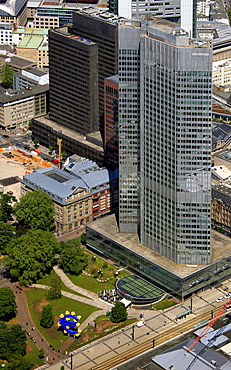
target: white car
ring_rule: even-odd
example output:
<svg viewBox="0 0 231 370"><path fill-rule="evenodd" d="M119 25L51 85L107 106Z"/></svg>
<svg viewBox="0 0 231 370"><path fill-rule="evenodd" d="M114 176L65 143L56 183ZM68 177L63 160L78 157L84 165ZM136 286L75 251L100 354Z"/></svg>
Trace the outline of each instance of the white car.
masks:
<svg viewBox="0 0 231 370"><path fill-rule="evenodd" d="M138 321L136 325L137 327L141 327L147 323L143 320L139 321Z"/></svg>
<svg viewBox="0 0 231 370"><path fill-rule="evenodd" d="M222 301L224 298L225 297L220 297L216 299L216 303L217 301L218 303Z"/></svg>

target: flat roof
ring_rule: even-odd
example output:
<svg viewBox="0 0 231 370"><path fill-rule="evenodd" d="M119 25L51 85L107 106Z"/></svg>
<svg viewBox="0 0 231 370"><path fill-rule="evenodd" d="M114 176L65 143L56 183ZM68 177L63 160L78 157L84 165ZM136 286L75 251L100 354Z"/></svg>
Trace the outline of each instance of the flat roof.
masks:
<svg viewBox="0 0 231 370"><path fill-rule="evenodd" d="M161 255L155 251L143 245L139 242L138 235L134 233L119 233L115 215L114 214L102 218L97 220L92 223L88 224L88 226L102 234L118 243L123 245L136 253L141 255L144 257L177 275L182 278L207 266L208 265L198 265L178 264L171 260ZM211 264L216 262L226 257L230 256L231 252L231 239L213 230L211 232L211 237L212 253Z"/></svg>
<svg viewBox="0 0 231 370"><path fill-rule="evenodd" d="M37 76L42 76L48 74L48 72L43 70L37 69L39 68L31 67L27 67L23 69L25 70L25 71Z"/></svg>
<svg viewBox="0 0 231 370"><path fill-rule="evenodd" d="M16 28L18 29L13 32L13 33L17 34L34 35L48 35L48 29L42 28L33 28L27 27L23 27L21 28Z"/></svg>
<svg viewBox="0 0 231 370"><path fill-rule="evenodd" d="M17 48L25 48L34 49L38 49L38 48L44 40L43 36L24 36L23 38L18 45Z"/></svg>
<svg viewBox="0 0 231 370"><path fill-rule="evenodd" d="M12 65L10 66L15 67L21 69L25 68L29 66L35 66L36 64L36 62L32 60L18 56L10 54L6 55L1 55L0 53L0 58L5 60L6 59L10 61L7 61L7 64Z"/></svg>
<svg viewBox="0 0 231 370"><path fill-rule="evenodd" d="M49 90L49 85L47 84L45 85L41 85L35 86L30 89L15 90L11 93L6 94L5 91L1 91L0 94L0 103L1 105L12 102L27 98L32 97L37 94L39 94L45 92Z"/></svg>
<svg viewBox="0 0 231 370"><path fill-rule="evenodd" d="M49 119L45 116L42 116L35 119L47 126L51 127L54 131L59 132L65 136L72 138L77 141L82 143L102 153L103 156L104 152L103 148L85 139L86 136L81 135L76 132L58 124L53 121Z"/></svg>

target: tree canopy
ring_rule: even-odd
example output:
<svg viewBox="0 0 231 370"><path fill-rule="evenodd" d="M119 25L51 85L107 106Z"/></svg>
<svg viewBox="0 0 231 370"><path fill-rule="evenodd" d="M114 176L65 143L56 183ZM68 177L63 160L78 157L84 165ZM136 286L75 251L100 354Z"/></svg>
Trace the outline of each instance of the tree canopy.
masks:
<svg viewBox="0 0 231 370"><path fill-rule="evenodd" d="M39 230L29 230L26 234L16 238L16 239L10 241L8 245L8 251L9 255L4 259L4 264L10 275L14 280L18 280L22 284L27 286L43 276L43 275L51 271L55 251L57 244L55 237L51 232Z"/></svg>
<svg viewBox="0 0 231 370"><path fill-rule="evenodd" d="M9 329L5 323L1 323L0 328L0 346L1 350L0 353L0 358L3 360L12 361L21 359L26 353L26 335L20 324L12 325Z"/></svg>
<svg viewBox="0 0 231 370"><path fill-rule="evenodd" d="M43 306L41 316L40 325L45 328L49 328L53 325L54 321L54 319L52 311L52 306L50 304L46 304L48 305Z"/></svg>
<svg viewBox="0 0 231 370"><path fill-rule="evenodd" d="M88 263L87 260L87 256L84 252L84 250L81 246L80 240L78 238L74 239L73 239L66 242L64 247L60 255L60 267L65 271L63 272L68 272L72 274L77 275L84 269L85 269Z"/></svg>
<svg viewBox="0 0 231 370"><path fill-rule="evenodd" d="M8 221L7 220L10 216L13 211L13 208L11 204L16 201L16 198L14 196L7 194L0 194L0 221L4 222Z"/></svg>
<svg viewBox="0 0 231 370"><path fill-rule="evenodd" d="M14 317L15 317L16 313L16 308L15 297L13 291L8 287L4 287L0 288L0 320L3 321L8 321Z"/></svg>
<svg viewBox="0 0 231 370"><path fill-rule="evenodd" d="M1 75L2 85L7 88L13 88L13 75L14 71L13 68L6 64L1 67Z"/></svg>
<svg viewBox="0 0 231 370"><path fill-rule="evenodd" d="M53 227L54 215L55 214L52 200L49 195L44 192L44 191L40 189L35 191L29 192L24 196L20 200L15 206L15 213L18 221L27 229L38 229L48 231Z"/></svg>
<svg viewBox="0 0 231 370"><path fill-rule="evenodd" d="M51 277L50 283L50 287L46 295L47 298L50 299L57 299L61 298L62 294L61 293L61 283L59 277L56 275L55 275Z"/></svg>
<svg viewBox="0 0 231 370"><path fill-rule="evenodd" d="M115 323L118 323L126 320L127 318L127 313L125 305L121 302L116 302L115 306L112 308L111 313L111 321Z"/></svg>
<svg viewBox="0 0 231 370"><path fill-rule="evenodd" d="M11 239L15 238L15 227L14 227L11 225L2 221L0 221L0 254L6 254L7 252L7 246Z"/></svg>

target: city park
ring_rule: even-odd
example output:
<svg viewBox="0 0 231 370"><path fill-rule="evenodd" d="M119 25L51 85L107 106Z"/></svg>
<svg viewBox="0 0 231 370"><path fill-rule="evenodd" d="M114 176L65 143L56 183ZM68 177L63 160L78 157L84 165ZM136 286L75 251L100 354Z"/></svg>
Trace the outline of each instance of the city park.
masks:
<svg viewBox="0 0 231 370"><path fill-rule="evenodd" d="M52 232L54 211L50 197L43 192L39 190L29 193L16 202L13 196L6 194L0 195L0 235L2 243L0 247L1 261L7 272L7 281L0 290L0 365L7 370L25 370L38 367L45 362L52 363L65 356L71 351L128 325L134 323L137 319L127 317L127 312L124 304L114 299L114 304L102 303L97 305L95 297L99 303L98 293L115 291L115 284L118 279L129 275L128 271L92 253L84 248L84 234L79 238L72 239L65 242L58 242ZM150 309L165 309L177 302L166 298L151 306ZM12 212L16 219L15 225L11 225L8 220ZM61 273L69 280L69 284L64 284Z"/></svg>

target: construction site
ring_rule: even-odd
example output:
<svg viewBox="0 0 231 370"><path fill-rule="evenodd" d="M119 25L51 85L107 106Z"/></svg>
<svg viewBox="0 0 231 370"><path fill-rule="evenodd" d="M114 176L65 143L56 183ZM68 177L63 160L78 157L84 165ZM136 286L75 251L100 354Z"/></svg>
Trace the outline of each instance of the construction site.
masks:
<svg viewBox="0 0 231 370"><path fill-rule="evenodd" d="M19 146L12 145L10 141L3 141L1 140L0 144L5 146L0 147L0 191L3 193L8 193L14 195L18 200L21 196L20 187L20 181L26 173L27 174L33 172L35 169L49 167L53 165L46 160L39 156L40 151L37 149L32 150L24 149Z"/></svg>

